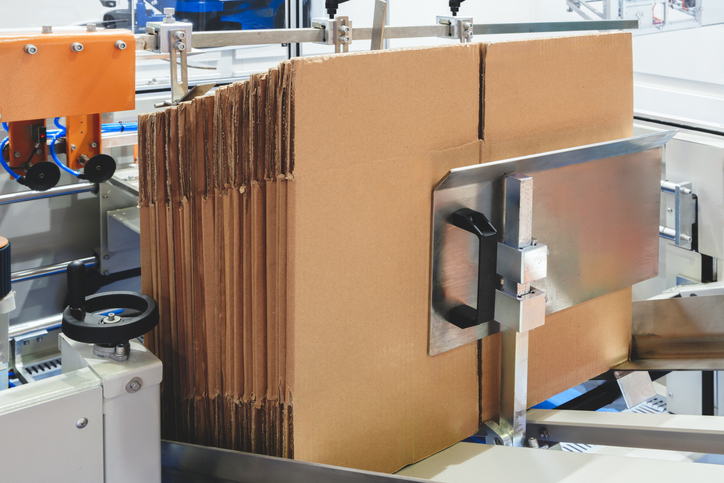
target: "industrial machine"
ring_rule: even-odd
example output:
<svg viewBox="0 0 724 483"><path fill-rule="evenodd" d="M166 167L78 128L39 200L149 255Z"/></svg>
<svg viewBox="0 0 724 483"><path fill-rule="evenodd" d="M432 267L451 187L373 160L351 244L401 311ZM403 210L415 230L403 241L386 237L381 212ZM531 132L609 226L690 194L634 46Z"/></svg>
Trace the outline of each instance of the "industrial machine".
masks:
<svg viewBox="0 0 724 483"><path fill-rule="evenodd" d="M643 34L699 27L724 23L724 5L715 0L660 0L656 1L648 0L567 0L569 11L575 11L585 18L616 19L637 19L639 23L639 34Z"/></svg>
<svg viewBox="0 0 724 483"><path fill-rule="evenodd" d="M133 215L133 166L120 177L114 159L102 152L104 133L132 130L133 126L102 122L102 113L130 110L135 106L134 71L135 50L169 56L171 92L163 107L205 94L214 84L189 86L187 56L192 50L226 46L315 42L346 52L353 41L372 40L372 49L382 48L384 39L420 36L470 42L475 35L646 27L677 28L672 14L681 14L700 25L724 22L715 9L702 9L702 0L659 2L605 1L597 21L518 24L476 24L471 17L458 16L462 1L449 1L450 15L438 16L434 24L421 27L386 27L386 2L377 0L373 28L355 28L348 17L335 15L340 2L325 2L329 18L313 19L310 29L274 30L285 2L265 2L272 15L250 13L254 3L170 1L176 11L162 3L137 2L135 23L123 8L104 14L107 30L15 32L0 35L1 84L0 121L8 123L8 138L3 141L0 160L9 175L33 191L28 198L92 191L99 192L105 236L97 258L50 268L49 273L68 271L69 307L51 323L10 332L8 317L15 307L10 264L10 243L0 238L0 390L14 377L20 387L0 391L0 427L14 436L3 440L2 454L11 455L31 448L47 456L38 467L9 466L8 478L29 481L161 481L192 481L192 476L227 481L288 481L294 477L311 481L413 481L412 476L464 482L463 473L444 475L444 468L467 466L472 474L506 475L514 467L519 478L539 476L544 466L559 478L575 475L593 479L609 461L606 456L559 453L560 443L616 445L625 440L644 448L722 452L724 422L685 416L598 413L526 409L528 331L543 324L545 314L564 309L599 292L594 279L575 284L554 263L562 240L552 227L545 239L533 240L530 230L533 217L545 217L545 204L558 185L547 170L583 166L593 178L607 177L611 167L635 164L655 178L660 174L662 148L676 134L661 126L630 139L457 170L439 184L433 198L434 227L430 355L502 331L505 354L502 365L501 419L487 422L480 435L489 445L460 444L395 476L356 471L160 441L159 416L160 362L135 339L153 328L158 319L155 301L137 293L112 293L85 297L85 268L94 265L111 274L119 254L135 252L111 226L138 227L137 215ZM717 271L714 260L724 257L708 249L706 236L702 236L701 200L696 197L697 183L678 178L639 190L629 187L625 198L607 197L606 210L634 211L632 221L658 224L662 243L707 256L709 279L690 282L711 282ZM59 325L62 374L36 378L23 373L22 344ZM700 296L716 287L693 285L672 291L663 301L645 301L646 310L692 310L694 322L703 320L721 307L721 292ZM641 350L619 368L616 385L632 409L655 400L652 382L644 374L656 362ZM464 282L445 280L445 254L452 242L474 247L489 262L464 275ZM724 367L716 356L696 359L680 351L691 339L673 339L666 360L654 368L670 371L683 367L710 371ZM645 280L647 272L632 260L619 259L617 289ZM712 323L698 333L698 342L709 340L712 354L718 354L718 327ZM594 235L604 205L591 206L587 226ZM90 182L56 188L62 172ZM460 294L440 299L438 288L452 282ZM42 439L26 429L32 421L44 421ZM643 460L626 467L656 472L654 463ZM706 478L713 470L703 464L686 470ZM568 0L570 7L582 13L592 2ZM503 244L491 236L502 222L506 230ZM111 27L125 27L123 21L143 29L139 35ZM645 320L634 318L633 346L641 349L646 340L636 340L636 324ZM650 203L633 203L642 199L663 199L661 212ZM592 237L590 250L614 250L616 246L602 246ZM489 282L500 274L505 280L502 291ZM94 77L77 76L78 69L93 71ZM499 204L501 185L509 195ZM619 229L637 231L634 222ZM116 2L104 0L103 5L116 9ZM670 476L680 470L664 465ZM63 164L56 153L67 154ZM47 123L55 117L55 130Z"/></svg>
<svg viewBox="0 0 724 483"><path fill-rule="evenodd" d="M286 24L286 0L271 0L233 1L227 0L211 1L171 0L152 1L144 0L127 0L126 8L117 8L124 1L108 0L101 0L101 4L110 9L103 14L102 24L109 29L115 28L130 29L132 24L134 32L143 32L147 23L161 21L164 17L163 11L167 8L173 8L179 21L192 23L195 31L238 30L284 28ZM309 20L309 0L303 6L305 19Z"/></svg>

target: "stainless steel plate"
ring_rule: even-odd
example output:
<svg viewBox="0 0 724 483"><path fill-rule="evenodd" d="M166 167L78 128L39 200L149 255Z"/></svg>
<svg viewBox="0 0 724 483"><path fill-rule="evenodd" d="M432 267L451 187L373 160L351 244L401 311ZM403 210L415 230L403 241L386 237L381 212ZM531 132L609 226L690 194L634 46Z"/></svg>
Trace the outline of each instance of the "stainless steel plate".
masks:
<svg viewBox="0 0 724 483"><path fill-rule="evenodd" d="M451 170L435 189L433 195L433 229L429 355L435 355L498 332L500 326L494 321L462 330L445 320L445 313L460 303L476 307L478 253L477 238L448 223L449 215L461 208L469 208L483 213L497 230L501 241L505 235L504 216L504 175L525 174L533 177L533 236L549 248L547 279L531 284L547 293L546 313L550 314L656 276L658 268L660 185L662 146L676 134L676 130Z"/></svg>

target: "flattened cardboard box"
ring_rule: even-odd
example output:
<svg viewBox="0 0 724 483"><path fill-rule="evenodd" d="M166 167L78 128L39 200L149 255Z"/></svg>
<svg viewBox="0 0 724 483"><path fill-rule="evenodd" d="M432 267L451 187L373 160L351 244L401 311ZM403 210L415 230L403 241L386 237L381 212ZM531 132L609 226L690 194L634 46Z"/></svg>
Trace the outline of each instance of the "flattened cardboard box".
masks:
<svg viewBox="0 0 724 483"><path fill-rule="evenodd" d="M427 356L432 188L452 168L631 136L633 114L631 40L629 34L610 34L294 59L246 82L219 89L214 96L140 118L143 290L159 300L163 321L148 343L164 361L163 414L165 437L390 473L476 433L480 421L497 416L500 372L498 335L434 357ZM592 377L627 357L630 337L631 301L629 288L549 316L544 327L532 331L530 347L529 406Z"/></svg>

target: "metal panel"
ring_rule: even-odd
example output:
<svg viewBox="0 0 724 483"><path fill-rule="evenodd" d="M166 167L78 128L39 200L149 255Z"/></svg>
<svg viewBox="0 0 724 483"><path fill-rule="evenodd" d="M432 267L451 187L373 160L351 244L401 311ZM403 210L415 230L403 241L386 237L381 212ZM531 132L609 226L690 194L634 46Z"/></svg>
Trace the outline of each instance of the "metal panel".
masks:
<svg viewBox="0 0 724 483"><path fill-rule="evenodd" d="M161 441L163 481L170 483L189 483L194 482L217 483L287 483L291 482L306 483L364 483L421 482L426 480L331 466L227 450L166 441Z"/></svg>
<svg viewBox="0 0 724 483"><path fill-rule="evenodd" d="M88 368L0 392L0 426L4 437L0 438L0 453L3 457L2 481L15 482L94 483L103 481L103 432L102 391L99 380ZM85 419L85 424L78 422Z"/></svg>
<svg viewBox="0 0 724 483"><path fill-rule="evenodd" d="M446 321L445 316L452 306L463 303L475 307L477 271L477 239L447 223L448 217L459 208L469 208L484 214L496 228L501 239L505 236L503 207L505 194L503 176L517 173L531 175L534 179L533 236L549 247L547 275L545 280L531 285L547 293L546 313L550 314L655 276L658 269L660 183L662 146L676 133L671 131L452 170L435 189L433 199L432 281L429 354L434 355L497 332L498 324L493 321L466 329L456 327Z"/></svg>
<svg viewBox="0 0 724 483"><path fill-rule="evenodd" d="M111 180L100 187L101 203L101 231L100 270L102 274L106 275L140 267L140 238L125 227L125 223L120 223L118 217L112 218L112 214L126 213L121 217L129 222L138 216L132 213L138 211L138 174L137 167L119 170Z"/></svg>

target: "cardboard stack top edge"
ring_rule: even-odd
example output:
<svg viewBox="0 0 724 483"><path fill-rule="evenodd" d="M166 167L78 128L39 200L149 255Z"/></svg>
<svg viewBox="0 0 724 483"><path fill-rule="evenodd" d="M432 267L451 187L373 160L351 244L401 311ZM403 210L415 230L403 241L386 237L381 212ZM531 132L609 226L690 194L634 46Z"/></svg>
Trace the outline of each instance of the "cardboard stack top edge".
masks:
<svg viewBox="0 0 724 483"><path fill-rule="evenodd" d="M499 337L492 337L434 357L427 356L430 267L430 210L432 188L451 168L628 136L632 121L631 39L628 33L479 44L469 44L293 59L245 81L219 88L211 95L139 118L139 136L143 290L159 302L162 323L145 341L163 362L162 413L164 438L363 469L392 472L474 434L480 421L496 416L499 397ZM627 354L630 331L630 290L619 291L553 315L531 335L529 398L530 405L604 371Z"/></svg>

